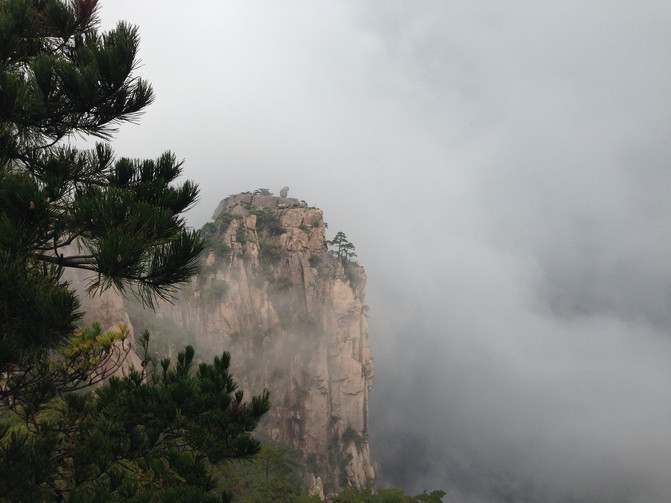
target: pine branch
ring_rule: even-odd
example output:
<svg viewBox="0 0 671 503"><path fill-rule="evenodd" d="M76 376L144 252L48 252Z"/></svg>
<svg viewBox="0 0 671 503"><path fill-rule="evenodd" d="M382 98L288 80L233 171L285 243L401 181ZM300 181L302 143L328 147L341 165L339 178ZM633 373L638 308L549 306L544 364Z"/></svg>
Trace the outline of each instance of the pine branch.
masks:
<svg viewBox="0 0 671 503"><path fill-rule="evenodd" d="M60 265L58 266L68 267L93 271L98 271L97 267L95 267L95 263L94 256L90 255L76 256L66 256L62 255L55 256L43 254L36 254L35 256L39 261Z"/></svg>

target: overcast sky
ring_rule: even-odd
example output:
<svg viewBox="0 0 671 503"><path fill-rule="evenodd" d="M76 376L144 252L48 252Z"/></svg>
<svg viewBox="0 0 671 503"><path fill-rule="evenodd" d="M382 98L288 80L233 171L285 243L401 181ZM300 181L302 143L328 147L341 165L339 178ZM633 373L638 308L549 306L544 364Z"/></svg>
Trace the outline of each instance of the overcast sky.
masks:
<svg viewBox="0 0 671 503"><path fill-rule="evenodd" d="M322 208L331 232L345 231L368 274L372 349L378 372L371 396L372 449L385 481L409 491L445 489L451 502L668 502L671 495L671 4L668 0L462 1L215 1L101 0L103 25L108 28L121 18L139 26L142 41L138 74L152 82L157 98L137 126L124 126L114 143L118 154L152 158L169 149L185 160L185 175L201 185L201 201L188 218L198 228L208 220L219 201L230 194L262 187L277 193L286 184L290 195Z"/></svg>

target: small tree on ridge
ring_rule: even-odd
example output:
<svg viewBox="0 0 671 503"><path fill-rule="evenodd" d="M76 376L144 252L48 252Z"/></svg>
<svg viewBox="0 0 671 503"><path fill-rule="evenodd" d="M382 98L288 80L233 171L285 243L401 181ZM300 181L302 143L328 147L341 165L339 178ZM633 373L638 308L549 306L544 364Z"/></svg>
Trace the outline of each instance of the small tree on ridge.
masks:
<svg viewBox="0 0 671 503"><path fill-rule="evenodd" d="M348 240L345 234L341 231L339 231L332 240L327 241L327 245L334 248L330 252L333 256L339 258L344 261L351 261L356 255L354 245L350 242Z"/></svg>

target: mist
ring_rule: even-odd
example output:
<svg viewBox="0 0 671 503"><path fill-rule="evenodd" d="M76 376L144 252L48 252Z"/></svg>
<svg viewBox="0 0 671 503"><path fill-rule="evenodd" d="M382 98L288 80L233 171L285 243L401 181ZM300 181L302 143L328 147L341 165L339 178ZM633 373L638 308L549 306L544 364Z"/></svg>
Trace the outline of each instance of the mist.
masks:
<svg viewBox="0 0 671 503"><path fill-rule="evenodd" d="M447 490L446 502L664 502L671 493L668 462L671 457L671 336L671 169L671 8L667 2L453 2L197 2L108 0L100 3L104 28L122 19L139 26L142 64L136 73L153 83L157 99L137 125L123 125L113 144L119 156L154 157L169 149L185 160L185 175L201 186L201 202L186 215L191 226L202 227L222 198L241 191L290 186L289 194L323 210L330 232L345 231L367 272L372 352L377 370L370 403L372 457L380 464L378 482L410 491Z"/></svg>

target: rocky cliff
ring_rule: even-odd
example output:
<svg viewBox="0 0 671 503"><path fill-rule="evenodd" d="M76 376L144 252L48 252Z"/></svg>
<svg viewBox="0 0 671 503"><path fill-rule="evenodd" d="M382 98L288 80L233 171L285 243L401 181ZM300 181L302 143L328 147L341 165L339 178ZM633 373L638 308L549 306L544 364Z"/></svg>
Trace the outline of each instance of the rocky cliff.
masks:
<svg viewBox="0 0 671 503"><path fill-rule="evenodd" d="M209 246L204 258L201 273L184 289L176 305L161 305L154 314L129 305L131 321L138 333L148 327L161 352L173 353L188 343L194 344L204 359L223 350L231 352L235 377L247 395L270 389L273 408L260 430L272 439L295 446L303 452L309 471L305 484L315 492L334 493L348 485L360 488L371 485L375 476L370 462L368 422L368 395L374 372L370 353L368 328L364 301L366 278L363 268L344 257L333 256L327 250L323 212L295 199L265 195L239 194L224 199L214 213L214 220L203 228Z"/></svg>

